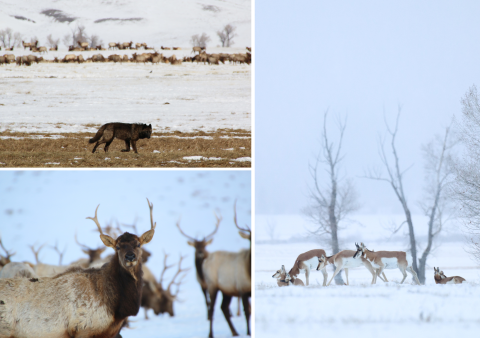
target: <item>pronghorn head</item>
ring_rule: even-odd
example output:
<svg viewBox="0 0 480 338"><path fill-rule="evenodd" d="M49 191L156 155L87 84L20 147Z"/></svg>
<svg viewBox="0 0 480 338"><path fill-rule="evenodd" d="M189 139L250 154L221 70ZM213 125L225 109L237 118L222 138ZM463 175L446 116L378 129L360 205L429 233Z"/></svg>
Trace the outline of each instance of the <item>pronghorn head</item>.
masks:
<svg viewBox="0 0 480 338"><path fill-rule="evenodd" d="M126 232L118 237L116 240L109 236L104 234L97 218L98 205L95 211L95 217L87 217L87 219L93 220L96 224L100 233L100 238L104 244L106 246L114 249L117 255L121 266L129 272L133 269L142 258L142 245L149 243L152 239L154 235L156 225L153 221L153 214L152 216L153 205L147 200L150 210L151 229L149 230L139 237L133 234Z"/></svg>
<svg viewBox="0 0 480 338"><path fill-rule="evenodd" d="M201 259L201 260L205 259L208 253L206 247L212 243L214 235L217 231L222 218L215 215L217 222L214 231L202 239L202 240L191 237L184 233L180 227L180 221L177 222L177 226L182 235L183 235L189 239L188 244L189 245L195 248L195 255L196 259Z"/></svg>
<svg viewBox="0 0 480 338"><path fill-rule="evenodd" d="M282 265L281 269L276 271L276 273L271 277L274 278L280 278L285 275L286 275L286 271L284 265Z"/></svg>
<svg viewBox="0 0 480 338"><path fill-rule="evenodd" d="M438 268L435 268L434 266L434 275L435 279L442 279L447 278L443 271L440 271L438 266Z"/></svg>
<svg viewBox="0 0 480 338"><path fill-rule="evenodd" d="M325 255L322 254L322 256L317 258L319 262L316 269L318 271L322 270L325 266L326 262L326 258Z"/></svg>
<svg viewBox="0 0 480 338"><path fill-rule="evenodd" d="M359 244L355 243L357 249L353 257L353 258L357 258L363 255L367 249L363 242L358 245Z"/></svg>
<svg viewBox="0 0 480 338"><path fill-rule="evenodd" d="M286 273L285 276L285 283L290 284L288 283L293 282L293 279L289 273Z"/></svg>

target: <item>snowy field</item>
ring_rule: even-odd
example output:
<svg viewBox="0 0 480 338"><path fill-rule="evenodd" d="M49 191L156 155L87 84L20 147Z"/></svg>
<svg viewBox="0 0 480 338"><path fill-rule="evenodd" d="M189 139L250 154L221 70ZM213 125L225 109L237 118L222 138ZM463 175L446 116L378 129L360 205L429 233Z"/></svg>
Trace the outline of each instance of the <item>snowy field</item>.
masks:
<svg viewBox="0 0 480 338"><path fill-rule="evenodd" d="M151 123L154 131L212 131L223 128L251 130L251 87L250 66L228 64L216 66L187 63L176 66L165 64L158 65L99 63L75 64L57 64L41 63L26 67L19 67L13 64L0 68L0 109L6 113L0 115L0 132L7 130L14 132L37 133L96 132L97 129L91 126L115 121Z"/></svg>
<svg viewBox="0 0 480 338"><path fill-rule="evenodd" d="M385 270L389 283L378 280L376 285L371 285L371 274L364 268L349 269L349 286L332 285L322 288L323 274L314 270L310 277L310 287L278 287L271 275L284 264L289 270L300 253L317 248L325 248L330 255L327 245L306 239L308 222L300 216L267 216L259 215L256 220L255 277L255 323L256 337L300 336L345 337L383 337L388 332L387 337L437 337L441 335L461 335L465 337L476 337L480 328L480 315L477 310L480 291L480 268L465 251L463 237L457 228L458 224L451 224L440 239L436 248L427 261L426 284L421 286L414 285L410 273L403 285L398 284L402 278L400 270ZM401 220L401 215L381 215L377 216L356 216L348 230L341 231L342 249L355 249L354 242L364 242L371 250L405 250L408 242L403 229L393 237L386 229L390 220ZM433 266L438 266L448 276L460 275L468 282L461 285L436 285L433 278ZM414 223L421 224L426 220L421 216L414 216ZM415 234L422 235L425 229L420 226ZM330 267L327 271L330 279L334 272ZM304 282L306 276L298 275Z"/></svg>

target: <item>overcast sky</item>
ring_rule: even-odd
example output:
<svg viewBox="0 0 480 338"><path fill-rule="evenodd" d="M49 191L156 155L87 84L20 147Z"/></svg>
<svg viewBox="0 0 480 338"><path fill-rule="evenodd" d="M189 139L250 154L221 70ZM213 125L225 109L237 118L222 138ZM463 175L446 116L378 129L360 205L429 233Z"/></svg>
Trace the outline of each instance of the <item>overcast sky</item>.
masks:
<svg viewBox="0 0 480 338"><path fill-rule="evenodd" d="M399 203L388 184L361 178L366 170L373 167L381 168L378 153L378 138L385 135L384 114L387 122L393 125L399 105L402 105L397 146L402 168L413 166L405 176L405 190L414 213L421 213L418 204L423 195L424 169L421 147L451 123L453 117L461 112L460 99L472 84L477 84L480 77L480 1L340 1L292 1L256 1L256 102L256 214L299 214L307 202L308 186L311 182L307 164L312 163L320 148L319 140L325 111L329 110L329 132L333 139L336 135L334 120L336 116L348 117L344 143L345 156L343 174L354 179L363 206L359 212L364 214L387 213L402 213Z"/></svg>

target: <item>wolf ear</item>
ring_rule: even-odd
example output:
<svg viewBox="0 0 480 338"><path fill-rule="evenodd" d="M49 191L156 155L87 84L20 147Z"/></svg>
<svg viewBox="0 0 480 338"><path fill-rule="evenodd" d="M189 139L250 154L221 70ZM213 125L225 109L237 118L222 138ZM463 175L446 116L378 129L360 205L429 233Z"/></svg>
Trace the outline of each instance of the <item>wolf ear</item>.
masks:
<svg viewBox="0 0 480 338"><path fill-rule="evenodd" d="M152 126L150 123L149 125L150 129Z"/></svg>

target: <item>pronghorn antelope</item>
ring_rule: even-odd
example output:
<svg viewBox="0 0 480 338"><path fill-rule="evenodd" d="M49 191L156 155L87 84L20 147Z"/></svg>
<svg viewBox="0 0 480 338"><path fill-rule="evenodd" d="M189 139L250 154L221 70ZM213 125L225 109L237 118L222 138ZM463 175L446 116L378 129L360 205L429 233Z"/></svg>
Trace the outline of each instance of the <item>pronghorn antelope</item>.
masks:
<svg viewBox="0 0 480 338"><path fill-rule="evenodd" d="M210 321L210 328L209 337L213 338L213 317L217 293L221 290L223 297L221 308L223 313L231 330L233 337L238 335L231 321L229 307L232 297L241 297L243 303L244 311L247 323L247 335L250 335L250 308L249 299L251 296L251 230L248 228L240 228L237 223L236 208L234 204L234 222L239 231L241 237L249 240L250 244L249 249L234 253L235 252L217 251L209 254L207 258L203 261L202 269L210 298L209 312L208 317Z"/></svg>
<svg viewBox="0 0 480 338"><path fill-rule="evenodd" d="M407 271L412 274L416 283L420 285L417 275L412 266L412 256L403 251L376 251L378 252L371 251L361 242L359 246L356 242L357 251L355 253L354 258L361 257L368 261L376 271L374 278L374 283L376 283L376 277L382 274L384 269L394 269L399 268L403 275L403 278L400 284L402 285L407 276L406 270Z"/></svg>
<svg viewBox="0 0 480 338"><path fill-rule="evenodd" d="M113 337L117 335L128 316L134 316L139 312L142 287L142 262L137 258L141 256L141 246L150 242L154 235L156 225L153 221L152 210L153 206L149 201L151 229L139 237L126 232L116 239L102 233L97 217L98 205L95 211L95 217L86 217L94 221L101 233L100 238L105 245L115 250L115 254L109 263L104 265L101 269L91 269L73 268L52 278L24 279L0 279L0 337Z"/></svg>
<svg viewBox="0 0 480 338"><path fill-rule="evenodd" d="M207 295L207 285L204 279L204 276L202 268L203 261L208 257L209 253L205 248L212 243L213 237L217 231L220 223L222 219L215 214L216 222L215 228L212 233L206 236L201 240L191 237L182 231L179 220L176 224L179 230L182 235L189 239L188 244L189 245L195 248L195 262L196 274L197 280L200 285L206 301L207 311L209 307L209 298Z"/></svg>
<svg viewBox="0 0 480 338"><path fill-rule="evenodd" d="M309 286L309 278L311 270L318 266L319 258L327 255L323 249L314 249L301 254L297 258L293 266L289 272L289 275L295 278L299 273L305 273L306 281L306 285ZM326 286L326 282L328 277L328 273L326 271L326 267L321 270L324 278L323 286Z"/></svg>
<svg viewBox="0 0 480 338"><path fill-rule="evenodd" d="M348 269L356 267L363 265L372 273L372 285L374 282L375 272L370 263L366 260L361 257L357 258L354 258L355 251L351 250L344 250L332 256L328 257L323 256L318 259L317 271L324 269L329 265L334 264L336 269L332 277L326 286L329 286L335 276L344 268L347 281L346 285L349 285L348 274Z"/></svg>
<svg viewBox="0 0 480 338"><path fill-rule="evenodd" d="M458 276L446 277L443 272L443 271L438 270L440 269L434 267L434 279L436 284L460 284L466 281L463 277Z"/></svg>
<svg viewBox="0 0 480 338"><path fill-rule="evenodd" d="M300 286L304 286L304 284L302 280L298 278L294 277L293 277L288 273L286 271L284 265L282 265L281 269L276 271L276 273L271 277L277 279L277 283L279 287L284 286L295 285Z"/></svg>

